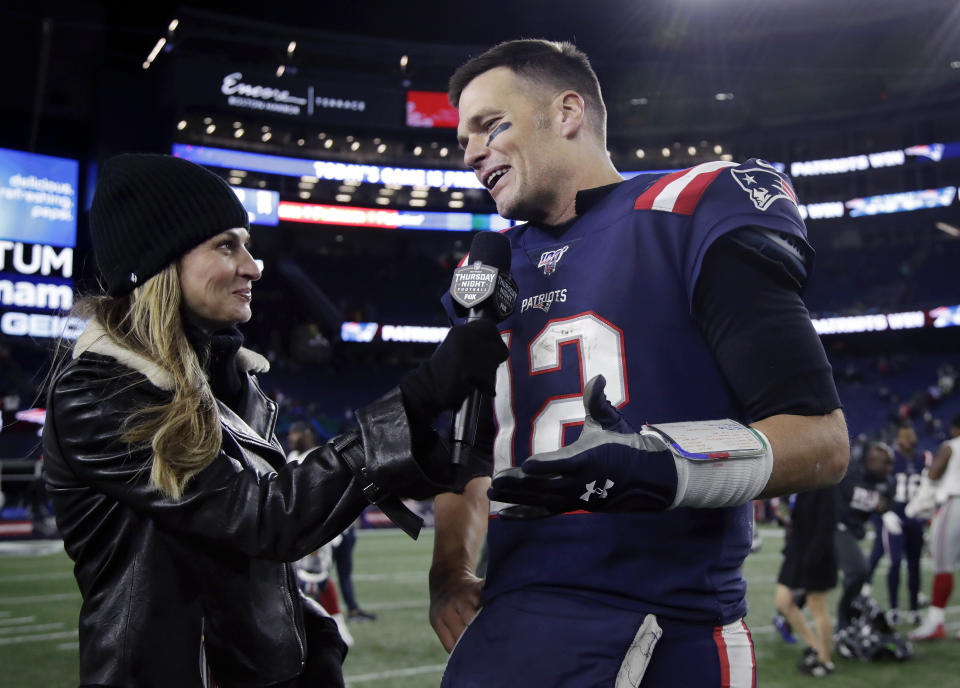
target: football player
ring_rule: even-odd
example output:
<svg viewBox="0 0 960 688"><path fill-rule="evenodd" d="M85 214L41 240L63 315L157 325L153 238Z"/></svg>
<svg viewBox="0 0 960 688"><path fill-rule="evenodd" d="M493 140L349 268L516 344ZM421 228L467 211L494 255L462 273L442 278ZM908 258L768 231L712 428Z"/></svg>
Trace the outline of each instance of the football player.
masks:
<svg viewBox="0 0 960 688"><path fill-rule="evenodd" d="M904 423L898 429L894 450L893 477L895 482L892 509L883 516L881 534L882 551L889 557L890 565L887 576L887 583L890 609L887 614L890 625L896 625L902 621L898 608L901 564L906 558L907 572L909 615L906 620L913 625L919 625L918 599L920 584L920 561L923 545L923 535L926 519L908 517L905 513L905 506L916 494L925 475L925 469L929 459L929 452L917 451L917 436L912 424Z"/></svg>
<svg viewBox="0 0 960 688"><path fill-rule="evenodd" d="M467 62L451 77L450 96L460 115L458 135L466 163L490 193L501 216L524 222L506 232L518 294L516 310L498 326L511 355L498 374L490 428L497 480L476 478L463 496L445 495L435 501L436 539L431 575L431 622L450 655L443 687L490 686L532 687L637 686L752 686L756 677L740 567L751 545L750 500L835 484L844 473L849 451L846 429L828 362L800 297L813 258L789 180L771 164L755 159L739 164L718 160L668 174L643 174L626 180L613 166L606 148L606 115L599 84L586 56L569 44L523 39L502 44ZM474 561L486 534L489 556L485 582L475 576ZM670 429L684 439L673 442L645 427L646 423L685 423ZM733 437L735 446L750 445L749 458L729 458L722 450ZM753 424L750 428L708 421L727 418Z"/></svg>
<svg viewBox="0 0 960 688"><path fill-rule="evenodd" d="M853 601L859 595L868 578L868 563L859 543L866 534L866 522L875 514L882 514L882 520L889 521L897 517L889 510L895 489L891 474L895 454L887 444L877 442L870 445L860 461L852 462L846 475L836 490L838 518L837 531L834 537L838 563L844 574L843 591L838 604L838 628L842 630L848 626L854 615Z"/></svg>
<svg viewBox="0 0 960 688"><path fill-rule="evenodd" d="M945 637L944 621L946 604L952 592L954 581L953 571L960 565L960 457L960 415L951 422L950 433L951 439L943 443L937 452L929 468L929 480L923 483L917 495L908 504L905 510L906 515L920 518L929 517L935 500L942 503L933 522L931 539L935 566L931 604L922 625L908 635L912 640L931 640Z"/></svg>

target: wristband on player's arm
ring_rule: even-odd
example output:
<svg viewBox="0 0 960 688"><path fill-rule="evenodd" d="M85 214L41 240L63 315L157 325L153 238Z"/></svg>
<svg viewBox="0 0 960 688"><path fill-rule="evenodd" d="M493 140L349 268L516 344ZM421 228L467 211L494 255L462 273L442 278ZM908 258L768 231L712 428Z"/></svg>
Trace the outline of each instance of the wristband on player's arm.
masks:
<svg viewBox="0 0 960 688"><path fill-rule="evenodd" d="M762 433L729 420L680 423L643 427L640 432L635 431L603 395L604 379L598 376L589 381L584 390L585 419L583 432L576 442L559 450L532 456L519 467L508 469L495 476L489 495L492 500L535 508L504 510L503 517L541 515L577 510L620 512L665 510L680 507L715 508L739 505L754 499L765 487L772 471L773 456L769 441Z"/></svg>

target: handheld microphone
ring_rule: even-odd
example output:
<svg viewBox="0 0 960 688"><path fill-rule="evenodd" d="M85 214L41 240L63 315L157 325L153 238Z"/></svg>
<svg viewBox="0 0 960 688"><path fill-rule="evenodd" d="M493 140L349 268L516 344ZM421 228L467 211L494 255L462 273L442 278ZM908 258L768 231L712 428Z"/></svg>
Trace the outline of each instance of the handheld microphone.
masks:
<svg viewBox="0 0 960 688"><path fill-rule="evenodd" d="M471 245L467 263L454 271L450 292L455 311L469 321L485 318L498 322L509 316L514 310L518 291L515 282L510 275L511 251L509 240L503 235L495 231L482 231L475 235ZM477 426L482 394L475 389L464 402L454 421L453 444L453 464L458 465L465 463L469 450L476 442Z"/></svg>

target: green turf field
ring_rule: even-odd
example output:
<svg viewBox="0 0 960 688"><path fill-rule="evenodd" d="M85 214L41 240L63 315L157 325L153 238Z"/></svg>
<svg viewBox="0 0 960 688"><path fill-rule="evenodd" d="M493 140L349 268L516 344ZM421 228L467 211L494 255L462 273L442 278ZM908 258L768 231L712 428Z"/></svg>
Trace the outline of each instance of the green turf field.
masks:
<svg viewBox="0 0 960 688"><path fill-rule="evenodd" d="M428 625L426 573L432 549L432 531L425 531L415 543L397 531L362 531L355 552L355 584L362 607L379 615L375 622L351 624L356 643L344 664L348 685L360 687L415 688L438 686L446 655ZM38 555L11 554L7 545L0 546L0 688L59 688L77 685L77 647L76 624L79 602L69 561L61 549ZM771 625L773 587L780 560L780 531L765 528L763 549L749 557L746 564L750 610L748 618L756 645L760 687L768 688L798 686L823 682L836 688L941 687L960 684L960 640L949 640L917 645L915 658L902 664L890 662L862 664L835 657L837 673L822 680L798 675L794 666L801 650L795 645L785 645ZM947 610L948 629L960 629L960 604ZM929 594L930 561L924 560L923 591ZM875 582L884 591L882 563ZM885 604L885 592L878 598ZM506 678L502 688L510 688Z"/></svg>

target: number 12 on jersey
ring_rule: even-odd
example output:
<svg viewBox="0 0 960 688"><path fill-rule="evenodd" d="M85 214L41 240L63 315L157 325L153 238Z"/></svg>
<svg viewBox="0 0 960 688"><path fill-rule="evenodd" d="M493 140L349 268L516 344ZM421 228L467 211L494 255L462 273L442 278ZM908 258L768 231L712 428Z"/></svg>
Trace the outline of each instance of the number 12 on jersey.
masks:
<svg viewBox="0 0 960 688"><path fill-rule="evenodd" d="M611 403L619 408L629 400L622 330L593 312L588 312L551 321L530 341L525 369L514 371L510 366L513 356L498 368L494 409L498 428L494 446L495 472L520 463L531 454L553 451L562 447L565 427L582 424L584 417L582 392L584 384L594 376L601 374L607 379L606 394ZM525 393L536 395L538 376L547 376L571 369L579 371L579 392L548 396L530 418L516 418L516 383L531 386ZM519 448L520 456L514 455L518 422L530 424L529 448ZM502 332L503 342L510 348L514 345L512 330Z"/></svg>

